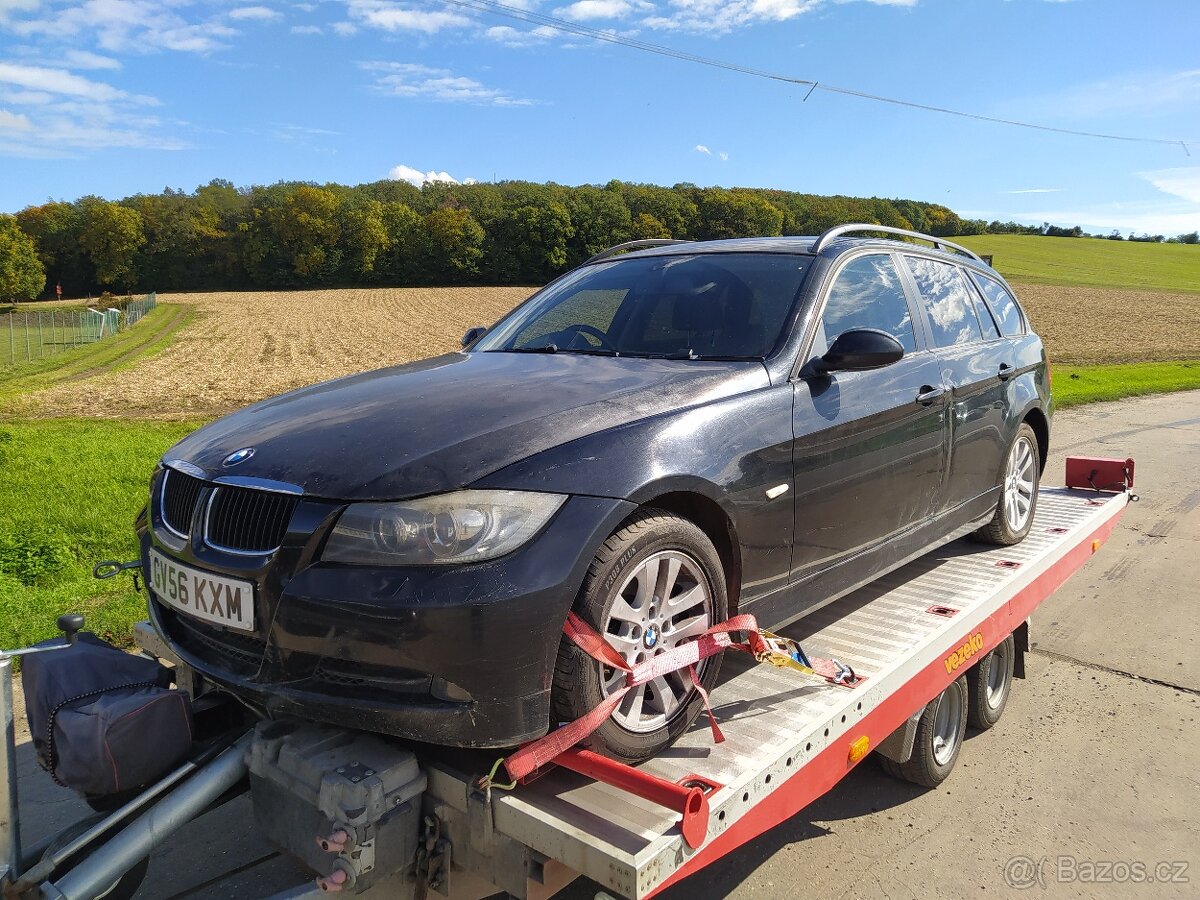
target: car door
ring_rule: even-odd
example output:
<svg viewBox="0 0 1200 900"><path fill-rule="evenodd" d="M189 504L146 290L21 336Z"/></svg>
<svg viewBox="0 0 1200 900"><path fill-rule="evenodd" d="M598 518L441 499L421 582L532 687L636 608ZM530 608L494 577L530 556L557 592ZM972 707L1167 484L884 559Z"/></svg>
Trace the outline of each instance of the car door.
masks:
<svg viewBox="0 0 1200 900"><path fill-rule="evenodd" d="M929 516L940 493L944 432L945 392L941 385L937 358L925 348L895 255L884 251L856 255L840 265L827 288L808 359L821 356L842 332L856 328L878 328L895 336L906 352L899 361L875 370L798 378L793 387L793 461L796 489L792 580L803 579L850 559Z"/></svg>
<svg viewBox="0 0 1200 900"><path fill-rule="evenodd" d="M941 366L941 380L949 392L949 439L945 486L939 512L970 504L964 511L969 517L975 505L970 503L995 489L1007 446L1005 403L1005 382L1014 372L1009 341L1004 340L971 280L956 264L907 253L903 259L921 299L922 312L931 342ZM980 508L991 500L980 500Z"/></svg>

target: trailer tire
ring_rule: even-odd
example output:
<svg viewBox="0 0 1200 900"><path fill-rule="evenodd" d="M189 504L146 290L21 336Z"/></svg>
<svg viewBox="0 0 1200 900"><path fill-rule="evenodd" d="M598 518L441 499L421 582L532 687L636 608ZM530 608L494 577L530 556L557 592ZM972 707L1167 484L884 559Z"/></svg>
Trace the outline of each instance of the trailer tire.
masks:
<svg viewBox="0 0 1200 900"><path fill-rule="evenodd" d="M967 672L968 690L968 723L976 729L987 730L996 724L1003 714L1010 694L1014 674L1015 654L1015 637L1011 634Z"/></svg>
<svg viewBox="0 0 1200 900"><path fill-rule="evenodd" d="M966 729L968 698L966 678L962 675L926 706L918 723L911 756L906 762L898 763L876 753L877 758L883 770L894 777L928 788L936 787L947 778L955 765Z"/></svg>
<svg viewBox="0 0 1200 900"><path fill-rule="evenodd" d="M634 513L600 548L590 566L573 610L608 640L631 663L640 662L673 646L672 633L687 621L689 632L700 627L701 608L708 627L728 619L726 580L718 552L703 531L693 523L664 510L645 508ZM582 743L586 748L625 763L639 763L671 745L703 711L703 698L684 672L642 685L642 702L633 709L634 689L607 720ZM552 723L572 721L589 713L620 685L619 671L604 667L564 636L560 643L551 696ZM713 690L720 670L721 653L702 661L696 669L705 692ZM659 597L656 573L664 561L677 573L667 589L668 597ZM700 598L697 605L677 609L674 617L667 617L670 597L682 598L685 590ZM632 612L649 613L636 631L629 623ZM644 589L653 577L656 586L650 594ZM653 712L660 707L666 711L661 716ZM663 692L664 687L673 693L670 699Z"/></svg>

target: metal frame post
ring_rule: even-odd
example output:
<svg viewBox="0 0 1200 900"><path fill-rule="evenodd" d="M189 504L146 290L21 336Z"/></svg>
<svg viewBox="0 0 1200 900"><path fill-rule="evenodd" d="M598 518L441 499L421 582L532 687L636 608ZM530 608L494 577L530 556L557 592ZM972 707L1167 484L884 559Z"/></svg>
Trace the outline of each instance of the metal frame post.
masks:
<svg viewBox="0 0 1200 900"><path fill-rule="evenodd" d="M3 746L0 750L0 886L16 877L21 853L19 828L14 710L12 683L12 659L0 653L0 730L3 734Z"/></svg>

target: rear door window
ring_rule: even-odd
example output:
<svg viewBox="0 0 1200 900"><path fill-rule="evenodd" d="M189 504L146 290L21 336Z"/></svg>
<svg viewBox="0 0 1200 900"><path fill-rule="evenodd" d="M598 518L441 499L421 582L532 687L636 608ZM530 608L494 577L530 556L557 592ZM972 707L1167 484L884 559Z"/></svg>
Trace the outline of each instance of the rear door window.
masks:
<svg viewBox="0 0 1200 900"><path fill-rule="evenodd" d="M829 347L845 331L866 328L882 330L896 338L908 354L916 351L916 342L912 319L900 276L890 255L878 254L855 258L841 270L830 290L822 318L825 346Z"/></svg>
<svg viewBox="0 0 1200 900"><path fill-rule="evenodd" d="M990 341L999 339L1001 334L997 324L977 288L966 278L966 282L970 291L972 300L982 332L984 339Z"/></svg>
<svg viewBox="0 0 1200 900"><path fill-rule="evenodd" d="M906 256L905 260L913 276L925 307L934 343L937 347L949 347L982 340L982 334L971 292L958 266L921 257Z"/></svg>
<svg viewBox="0 0 1200 900"><path fill-rule="evenodd" d="M990 278L980 275L977 279L995 315L1000 327L1001 332L1008 337L1017 337L1025 333L1025 327L1022 315L1016 301L1002 285Z"/></svg>

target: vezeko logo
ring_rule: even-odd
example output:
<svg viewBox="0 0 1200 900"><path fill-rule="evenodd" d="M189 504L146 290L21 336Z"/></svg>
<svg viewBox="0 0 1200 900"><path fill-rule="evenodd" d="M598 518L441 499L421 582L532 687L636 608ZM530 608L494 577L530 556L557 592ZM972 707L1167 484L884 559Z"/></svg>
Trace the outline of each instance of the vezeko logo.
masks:
<svg viewBox="0 0 1200 900"><path fill-rule="evenodd" d="M975 655L982 651L984 644L984 640L981 632L976 632L950 654L944 661L945 667L948 674L952 673L960 667Z"/></svg>

